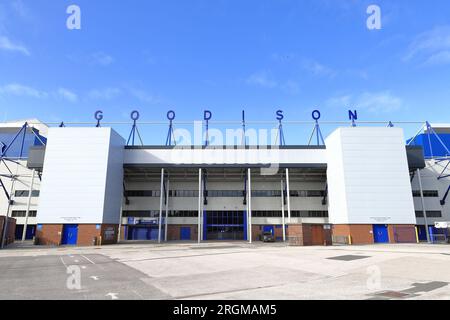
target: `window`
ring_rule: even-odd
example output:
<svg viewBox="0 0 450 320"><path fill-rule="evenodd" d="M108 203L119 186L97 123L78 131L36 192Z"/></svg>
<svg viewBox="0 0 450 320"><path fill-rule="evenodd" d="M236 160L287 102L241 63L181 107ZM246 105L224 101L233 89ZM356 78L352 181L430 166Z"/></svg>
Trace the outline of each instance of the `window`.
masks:
<svg viewBox="0 0 450 320"><path fill-rule="evenodd" d="M127 190L125 193L126 197L159 197L160 195L160 191L144 190Z"/></svg>
<svg viewBox="0 0 450 320"><path fill-rule="evenodd" d="M252 217L282 217L281 212L282 211L252 211ZM285 211L285 215L287 214Z"/></svg>
<svg viewBox="0 0 450 320"><path fill-rule="evenodd" d="M169 192L169 196L172 197L198 197L198 190L170 190Z"/></svg>
<svg viewBox="0 0 450 320"><path fill-rule="evenodd" d="M207 196L210 197L243 197L244 195L244 191L238 190L208 190L207 192Z"/></svg>
<svg viewBox="0 0 450 320"><path fill-rule="evenodd" d="M423 190L423 196L426 197L439 197L439 192L436 190ZM413 196L416 197L421 197L420 192L419 190L415 190L414 192L413 190Z"/></svg>
<svg viewBox="0 0 450 320"><path fill-rule="evenodd" d="M251 195L253 197L281 197L281 191L279 190L252 190Z"/></svg>
<svg viewBox="0 0 450 320"><path fill-rule="evenodd" d="M15 210L17 211L12 211L12 216L13 218L20 217L26 217L26 210ZM30 210L28 216L31 217L36 217L37 213L37 211L35 210Z"/></svg>
<svg viewBox="0 0 450 320"><path fill-rule="evenodd" d="M179 210L178 210L173 210L175 211L169 211L169 217L198 217L198 211Z"/></svg>
<svg viewBox="0 0 450 320"><path fill-rule="evenodd" d="M323 197L325 196L325 192L322 190L291 190L290 192L290 196L293 197Z"/></svg>
<svg viewBox="0 0 450 320"><path fill-rule="evenodd" d="M430 218L438 218L442 217L442 212L440 211L426 211L427 217ZM424 217L423 212L424 211L416 211L416 217L418 218L422 218Z"/></svg>
<svg viewBox="0 0 450 320"><path fill-rule="evenodd" d="M29 191L27 190L16 190L14 194L14 196L18 198L21 197L28 197L29 195ZM38 190L32 190L31 196L34 197L39 197L40 191Z"/></svg>
<svg viewBox="0 0 450 320"><path fill-rule="evenodd" d="M322 211L314 210L306 211L308 210L303 210L301 211L291 211L291 217L302 218L323 218L328 217L328 211Z"/></svg>
<svg viewBox="0 0 450 320"><path fill-rule="evenodd" d="M159 217L159 210L139 210L127 211L125 210L122 212L122 216L125 217Z"/></svg>

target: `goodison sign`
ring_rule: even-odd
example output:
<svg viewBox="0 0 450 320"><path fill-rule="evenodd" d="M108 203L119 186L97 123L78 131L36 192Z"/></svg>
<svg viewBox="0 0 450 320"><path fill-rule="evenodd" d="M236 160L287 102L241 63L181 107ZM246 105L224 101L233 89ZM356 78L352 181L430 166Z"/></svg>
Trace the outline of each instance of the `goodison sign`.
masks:
<svg viewBox="0 0 450 320"><path fill-rule="evenodd" d="M353 124L358 119L357 110L349 110L348 113L349 120L351 120ZM103 118L103 111L99 110L95 112L94 117L98 125ZM203 120L207 122L212 119L212 112L206 109L203 114ZM167 111L167 120L172 121L176 119L176 113L172 110ZM284 119L284 114L283 110L276 110L276 120L281 121ZM318 121L321 117L321 112L318 110L314 110L312 113L313 120ZM140 115L138 111L134 110L131 114L131 120L136 121L139 119ZM245 121L245 111L242 111L242 120Z"/></svg>

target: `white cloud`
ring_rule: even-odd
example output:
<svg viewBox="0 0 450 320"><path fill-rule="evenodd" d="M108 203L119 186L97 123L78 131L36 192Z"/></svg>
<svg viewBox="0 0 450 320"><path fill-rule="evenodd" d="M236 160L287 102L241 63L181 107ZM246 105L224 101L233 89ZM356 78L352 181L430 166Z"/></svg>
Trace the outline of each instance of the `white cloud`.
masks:
<svg viewBox="0 0 450 320"><path fill-rule="evenodd" d="M107 66L113 63L114 62L114 58L111 56L102 52L97 52L91 55L94 63L97 64L104 66Z"/></svg>
<svg viewBox="0 0 450 320"><path fill-rule="evenodd" d="M424 64L429 65L446 64L450 63L450 26L440 26L442 27L437 27L429 31L424 32L420 34L413 40L408 49L408 51L404 58L404 61L417 61Z"/></svg>
<svg viewBox="0 0 450 320"><path fill-rule="evenodd" d="M247 84L252 85L258 86L266 88L273 88L277 87L278 83L274 80L270 79L266 72L262 72L254 73L247 78L246 81Z"/></svg>
<svg viewBox="0 0 450 320"><path fill-rule="evenodd" d="M24 4L22 0L15 0L11 2L11 6L13 10L19 17L24 18L26 19L30 17L30 11L26 5Z"/></svg>
<svg viewBox="0 0 450 320"><path fill-rule="evenodd" d="M264 71L258 72L251 75L244 81L248 85L259 87L267 89L278 89L283 91L289 94L296 94L300 91L300 87L297 82L292 80L282 81L278 81L272 78Z"/></svg>
<svg viewBox="0 0 450 320"><path fill-rule="evenodd" d="M130 94L135 98L143 102L148 103L154 104L160 102L159 98L158 98L144 90L134 88L130 88L129 91Z"/></svg>
<svg viewBox="0 0 450 320"><path fill-rule="evenodd" d="M384 91L380 92L364 92L358 95L344 95L330 98L326 101L326 105L330 107L352 108L361 109L365 110L372 113L389 113L397 111L403 107L403 103L402 99L398 97L393 95L388 91Z"/></svg>
<svg viewBox="0 0 450 320"><path fill-rule="evenodd" d="M12 42L8 37L4 36L0 36L0 50L3 50L13 52L17 52L27 56L31 55L29 50L24 46L23 45Z"/></svg>
<svg viewBox="0 0 450 320"><path fill-rule="evenodd" d="M281 88L288 93L293 94L295 94L299 93L300 89L300 87L298 83L294 81L290 80L287 81L281 85Z"/></svg>
<svg viewBox="0 0 450 320"><path fill-rule="evenodd" d="M325 102L326 106L333 107L346 107L351 105L352 97L351 95L341 95L343 96L338 96L330 98Z"/></svg>
<svg viewBox="0 0 450 320"><path fill-rule="evenodd" d="M26 96L36 98L46 98L48 95L48 93L44 91L41 91L37 89L27 86L16 83L12 83L2 86L0 86L0 95Z"/></svg>
<svg viewBox="0 0 450 320"><path fill-rule="evenodd" d="M73 103L78 101L78 95L73 92L65 88L59 88L57 92L58 96L62 97L63 98L68 101Z"/></svg>
<svg viewBox="0 0 450 320"><path fill-rule="evenodd" d="M425 63L425 64L430 65L435 65L450 64L450 50L446 51L441 51L430 56Z"/></svg>
<svg viewBox="0 0 450 320"><path fill-rule="evenodd" d="M302 63L302 68L312 73L313 75L318 76L323 76L333 78L336 74L336 72L332 69L314 60L304 60Z"/></svg>
<svg viewBox="0 0 450 320"><path fill-rule="evenodd" d="M106 88L102 89L94 89L89 92L88 95L89 98L97 100L110 100L120 95L122 91L118 88Z"/></svg>

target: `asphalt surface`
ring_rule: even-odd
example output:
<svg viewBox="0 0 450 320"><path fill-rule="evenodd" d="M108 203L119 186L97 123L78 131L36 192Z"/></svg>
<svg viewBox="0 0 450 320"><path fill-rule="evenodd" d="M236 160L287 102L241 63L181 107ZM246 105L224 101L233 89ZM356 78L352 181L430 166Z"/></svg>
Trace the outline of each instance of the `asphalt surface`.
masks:
<svg viewBox="0 0 450 320"><path fill-rule="evenodd" d="M112 246L75 248L53 248L26 246L13 246L0 252L0 299L88 300L203 299L347 299L370 300L450 299L450 245L387 245L320 247L292 247L278 243L271 244L232 242L215 242L198 245L193 243L172 243L159 245L150 243L130 243Z"/></svg>

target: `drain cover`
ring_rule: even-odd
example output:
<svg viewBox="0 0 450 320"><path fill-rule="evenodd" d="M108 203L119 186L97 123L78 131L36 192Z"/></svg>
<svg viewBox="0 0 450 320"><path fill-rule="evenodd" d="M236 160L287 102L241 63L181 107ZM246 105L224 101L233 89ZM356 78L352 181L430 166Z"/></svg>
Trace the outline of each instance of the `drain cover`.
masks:
<svg viewBox="0 0 450 320"><path fill-rule="evenodd" d="M377 296L389 298L404 298L410 295L410 294L400 292L396 291L384 291L386 292L381 292L374 295Z"/></svg>
<svg viewBox="0 0 450 320"><path fill-rule="evenodd" d="M363 259L370 258L370 256L354 255L344 255L340 256L326 258L332 260L349 261L358 260Z"/></svg>

